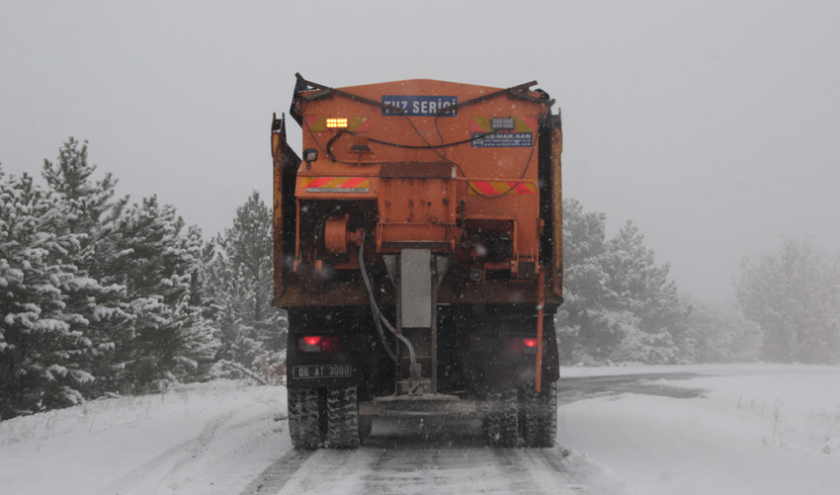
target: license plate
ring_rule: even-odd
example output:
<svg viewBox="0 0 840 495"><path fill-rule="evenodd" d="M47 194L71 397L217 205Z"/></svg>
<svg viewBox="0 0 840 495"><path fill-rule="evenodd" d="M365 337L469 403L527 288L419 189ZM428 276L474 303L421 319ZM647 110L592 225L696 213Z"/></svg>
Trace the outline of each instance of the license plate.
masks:
<svg viewBox="0 0 840 495"><path fill-rule="evenodd" d="M352 376L352 366L349 364L340 364L336 365L317 365L299 366L293 367L293 379L337 378L348 378Z"/></svg>

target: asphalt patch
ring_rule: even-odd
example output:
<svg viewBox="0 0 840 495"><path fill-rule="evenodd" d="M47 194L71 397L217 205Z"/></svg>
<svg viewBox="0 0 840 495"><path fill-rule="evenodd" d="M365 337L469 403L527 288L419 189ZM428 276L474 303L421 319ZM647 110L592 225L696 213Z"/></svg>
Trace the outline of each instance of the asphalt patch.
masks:
<svg viewBox="0 0 840 495"><path fill-rule="evenodd" d="M581 400L613 396L626 393L659 396L681 399L693 398L702 396L705 390L698 388L690 388L667 386L662 380L670 381L687 380L700 375L690 373L649 373L643 374L610 376L561 378L558 384L558 405L561 406Z"/></svg>

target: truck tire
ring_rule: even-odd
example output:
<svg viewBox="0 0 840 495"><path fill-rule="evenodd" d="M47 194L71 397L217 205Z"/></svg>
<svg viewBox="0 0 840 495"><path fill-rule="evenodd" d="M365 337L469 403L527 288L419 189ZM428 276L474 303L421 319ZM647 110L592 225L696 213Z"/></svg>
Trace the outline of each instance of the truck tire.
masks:
<svg viewBox="0 0 840 495"><path fill-rule="evenodd" d="M524 416L523 438L527 447L548 448L555 446L557 413L556 392L556 382L551 382L543 385L540 393L536 392L533 386L526 387L523 400Z"/></svg>
<svg viewBox="0 0 840 495"><path fill-rule="evenodd" d="M487 398L487 410L484 420L484 432L488 444L493 447L515 447L518 438L519 424L517 405L517 390L509 390L499 393L490 393Z"/></svg>
<svg viewBox="0 0 840 495"><path fill-rule="evenodd" d="M319 391L315 389L289 389L288 394L288 416L290 436L295 450L315 450L321 445L321 437L319 419Z"/></svg>
<svg viewBox="0 0 840 495"><path fill-rule="evenodd" d="M357 391L356 387L336 387L327 389L327 428L325 446L332 449L351 449L358 448L360 444L360 435Z"/></svg>

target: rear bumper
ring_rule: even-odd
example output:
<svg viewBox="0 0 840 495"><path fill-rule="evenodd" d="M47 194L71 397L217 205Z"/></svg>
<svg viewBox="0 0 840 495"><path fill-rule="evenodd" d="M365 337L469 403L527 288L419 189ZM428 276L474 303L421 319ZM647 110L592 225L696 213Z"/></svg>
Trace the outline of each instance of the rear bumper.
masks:
<svg viewBox="0 0 840 495"><path fill-rule="evenodd" d="M463 399L452 395L434 394L436 395L412 396L389 396L376 398L372 401L359 402L359 415L375 417L412 417L435 416L450 416L466 418L478 417L480 409L477 400Z"/></svg>

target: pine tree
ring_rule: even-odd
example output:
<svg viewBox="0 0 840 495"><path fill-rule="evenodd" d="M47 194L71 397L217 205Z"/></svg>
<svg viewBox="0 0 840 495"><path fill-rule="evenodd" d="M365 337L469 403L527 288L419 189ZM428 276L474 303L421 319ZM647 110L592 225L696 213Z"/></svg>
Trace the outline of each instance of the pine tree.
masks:
<svg viewBox="0 0 840 495"><path fill-rule="evenodd" d="M121 368L113 363L113 354L118 343L124 345L131 340L133 315L126 311L126 285L114 282L111 259L116 255L115 244L117 240L116 225L129 198L114 200L117 182L107 173L101 181L93 182L92 176L97 167L88 162L87 142L81 143L71 137L59 150L58 160L54 163L45 159L41 172L60 213L51 227L56 234L70 236L77 241L67 250L66 261L77 267L80 276L86 276L87 282L85 286L66 292L63 299L68 308L83 315L87 321L85 335L91 344L84 366L96 377L95 392L101 392L116 387Z"/></svg>
<svg viewBox="0 0 840 495"><path fill-rule="evenodd" d="M840 258L830 261L810 243L787 239L776 253L744 259L742 263L741 276L737 285L737 298L745 316L759 324L763 333L762 358L769 361L782 362L833 363L840 362L840 273Z"/></svg>
<svg viewBox="0 0 840 495"><path fill-rule="evenodd" d="M66 293L83 289L95 284L65 259L68 253L78 245L79 239L73 234L56 234L56 226L61 217L59 205L47 192L33 184L32 177L26 174L19 177L11 176L7 181L0 173L0 305L0 417L7 418L20 414L73 404L82 400L82 391L94 379L81 363L93 344L83 331L88 322L84 316L68 309L64 300Z"/></svg>
<svg viewBox="0 0 840 495"><path fill-rule="evenodd" d="M689 320L689 324L696 342L697 360L704 363L738 362L740 363L757 361L760 357L762 341L762 333L759 325L746 319L739 309L733 305L728 305L694 302L692 306L692 310Z"/></svg>
<svg viewBox="0 0 840 495"><path fill-rule="evenodd" d="M223 347L220 357L265 375L280 375L277 365L283 361L281 352L285 345L286 318L280 311L271 306L273 277L273 255L272 212L261 200L256 190L247 201L237 209L232 227L216 238L218 253L209 270L207 286L216 310L215 319L221 333Z"/></svg>
<svg viewBox="0 0 840 495"><path fill-rule="evenodd" d="M643 233L629 220L620 230L619 234L605 245L604 266L607 277L606 291L609 307L627 310L639 319L634 347L640 350L638 360L646 362L672 362L678 359L689 360L693 358L692 339L690 335L687 320L690 310L680 297L675 283L668 280L669 265L656 266L654 251L645 246ZM624 349L621 354L621 359L627 359L628 350Z"/></svg>
<svg viewBox="0 0 840 495"><path fill-rule="evenodd" d="M588 212L575 200L567 200L564 204L564 303L557 317L558 337L566 358L604 360L627 360L657 363L691 360L692 356L692 342L687 324L689 309L680 297L675 284L668 280L668 265L656 266L654 252L644 245L644 237L635 225L628 222L614 239L606 241L604 214Z"/></svg>
<svg viewBox="0 0 840 495"><path fill-rule="evenodd" d="M185 237L180 234L185 224L172 205L159 206L156 196L152 196L128 208L116 227L119 234L115 249L118 255L112 260L109 268L116 278L115 283L127 286L128 311L133 315L132 338L118 350L119 365L125 370L127 383L133 388L155 388L168 381L199 378L215 354L218 343L209 324L202 315L202 308L193 305L201 267L203 246L198 229L191 228Z"/></svg>
<svg viewBox="0 0 840 495"><path fill-rule="evenodd" d="M6 178L0 173L0 355L0 418L76 403L109 390L132 391L154 389L167 382L208 378L219 344L215 329L207 317L201 276L212 252L196 227L187 230L171 205L160 206L154 196L126 209L128 198L115 198L116 181L107 173L101 181L92 181L96 167L88 162L87 145L71 138L61 148L56 163L45 160L42 172L48 188L37 187L29 175Z"/></svg>
<svg viewBox="0 0 840 495"><path fill-rule="evenodd" d="M564 201L563 209L564 261L564 302L558 315L557 329L561 347L567 360L574 354L587 354L598 360L607 358L611 351L621 340L622 332L620 327L607 324L603 317L606 310L604 289L607 277L603 265L606 214L601 213L585 212L582 206L577 200L572 199Z"/></svg>
<svg viewBox="0 0 840 495"><path fill-rule="evenodd" d="M87 140L81 144L71 136L59 151L58 161L53 163L45 159L42 170L42 174L48 186L55 194L62 205L64 227L71 232L89 234L84 237L83 247L93 251L104 237L112 231L113 222L119 215L128 200L127 196L114 202L117 182L109 172L100 182L92 182L91 176L98 167L88 163ZM84 251L80 254L90 256L93 254Z"/></svg>

